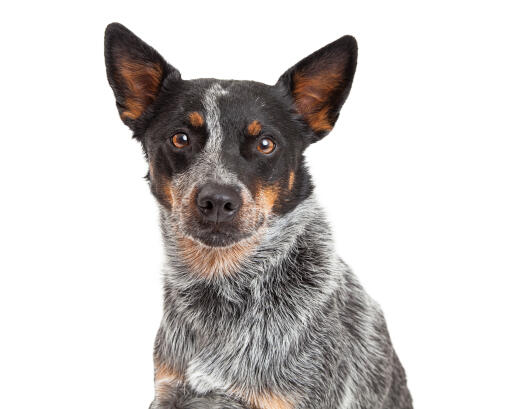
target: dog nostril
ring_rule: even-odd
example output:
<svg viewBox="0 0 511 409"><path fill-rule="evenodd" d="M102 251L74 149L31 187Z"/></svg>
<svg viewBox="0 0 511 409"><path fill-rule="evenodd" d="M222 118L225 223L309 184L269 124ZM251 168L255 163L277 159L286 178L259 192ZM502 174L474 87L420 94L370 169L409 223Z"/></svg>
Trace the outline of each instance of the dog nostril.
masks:
<svg viewBox="0 0 511 409"><path fill-rule="evenodd" d="M228 203L225 203L224 208L226 211L231 212L235 210L235 206L230 202L226 202Z"/></svg>
<svg viewBox="0 0 511 409"><path fill-rule="evenodd" d="M212 201L209 201L209 200L204 203L204 206L200 206L202 207L209 210L213 209L214 205L213 205Z"/></svg>

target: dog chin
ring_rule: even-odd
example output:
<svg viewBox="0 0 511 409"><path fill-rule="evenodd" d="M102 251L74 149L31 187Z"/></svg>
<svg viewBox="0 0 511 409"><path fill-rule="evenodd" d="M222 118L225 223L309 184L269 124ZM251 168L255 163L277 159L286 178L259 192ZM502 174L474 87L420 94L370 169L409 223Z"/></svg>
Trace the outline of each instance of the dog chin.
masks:
<svg viewBox="0 0 511 409"><path fill-rule="evenodd" d="M218 248L227 248L232 246L246 239L251 236L246 234L226 232L210 232L194 232L194 234L190 234L189 237L203 245L207 247Z"/></svg>

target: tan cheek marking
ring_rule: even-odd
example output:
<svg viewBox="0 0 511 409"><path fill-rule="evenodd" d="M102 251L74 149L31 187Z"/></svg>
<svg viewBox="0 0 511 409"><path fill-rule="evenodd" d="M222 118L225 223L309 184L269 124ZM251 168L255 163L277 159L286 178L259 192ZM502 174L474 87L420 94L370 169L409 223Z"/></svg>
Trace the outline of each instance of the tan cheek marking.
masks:
<svg viewBox="0 0 511 409"><path fill-rule="evenodd" d="M291 171L289 175L288 190L292 190L292 189L294 185L295 177L295 172L293 171Z"/></svg>
<svg viewBox="0 0 511 409"><path fill-rule="evenodd" d="M273 208L276 201L277 201L279 194L279 189L277 185L272 185L268 187L262 187L257 191L256 196L256 201L258 206L261 207L266 214L269 214Z"/></svg>
<svg viewBox="0 0 511 409"><path fill-rule="evenodd" d="M169 205L173 206L178 198L177 192L170 179L156 172L155 171L155 165L154 160L149 160L149 173L150 181L152 185L155 189L159 198L165 200Z"/></svg>
<svg viewBox="0 0 511 409"><path fill-rule="evenodd" d="M166 182L163 187L163 192L165 197L170 205L173 205L174 203L174 197L175 195L173 191L172 185L170 182Z"/></svg>
<svg viewBox="0 0 511 409"><path fill-rule="evenodd" d="M126 60L121 60L119 67L119 71L127 88L127 94L124 103L127 109L121 114L122 118L136 119L142 114L149 104L153 102L156 97L162 77L162 70L160 66L156 64L145 64L137 63Z"/></svg>
<svg viewBox="0 0 511 409"><path fill-rule="evenodd" d="M202 116L199 112L193 112L189 114L189 118L188 116L190 122L193 127L200 127L204 124L204 120Z"/></svg>
<svg viewBox="0 0 511 409"><path fill-rule="evenodd" d="M249 135L256 136L261 132L261 125L258 120L254 120L248 125L247 130Z"/></svg>

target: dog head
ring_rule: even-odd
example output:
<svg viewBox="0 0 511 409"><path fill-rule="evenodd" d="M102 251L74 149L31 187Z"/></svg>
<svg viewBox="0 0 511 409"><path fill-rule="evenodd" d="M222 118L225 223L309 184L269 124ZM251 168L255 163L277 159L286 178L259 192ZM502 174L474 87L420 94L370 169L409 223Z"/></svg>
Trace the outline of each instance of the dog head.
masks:
<svg viewBox="0 0 511 409"><path fill-rule="evenodd" d="M162 206L171 214L176 233L185 240L211 248L228 248L258 236L270 219L289 212L312 193L312 184L304 162L303 153L307 146L325 136L333 127L350 90L356 66L357 44L353 37L345 36L310 55L285 72L274 86L255 82L207 79L182 80L179 71L167 62L153 49L120 24L114 23L107 26L105 38L105 55L108 80L114 92L119 113L123 122L133 130L135 138L141 142L149 164L148 177L152 192Z"/></svg>

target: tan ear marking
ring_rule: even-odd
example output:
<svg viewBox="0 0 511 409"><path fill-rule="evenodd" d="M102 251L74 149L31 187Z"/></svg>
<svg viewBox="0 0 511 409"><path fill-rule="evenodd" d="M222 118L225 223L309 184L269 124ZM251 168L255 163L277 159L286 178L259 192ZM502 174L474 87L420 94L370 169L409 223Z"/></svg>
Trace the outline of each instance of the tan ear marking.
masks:
<svg viewBox="0 0 511 409"><path fill-rule="evenodd" d="M307 75L301 72L296 72L293 77L294 87L293 93L298 111L303 115L311 128L315 131L330 131L333 126L328 117L329 109L328 100L332 94L341 84L342 77L339 71L325 69L312 75Z"/></svg>
<svg viewBox="0 0 511 409"><path fill-rule="evenodd" d="M123 103L127 109L120 115L123 118L137 119L154 100L156 98L162 78L162 70L159 65L150 63L141 63L130 61L124 59L120 61L119 72L127 88L127 95Z"/></svg>
<svg viewBox="0 0 511 409"><path fill-rule="evenodd" d="M259 121L255 120L251 122L247 127L248 134L252 136L256 136L260 134L261 130L261 125Z"/></svg>
<svg viewBox="0 0 511 409"><path fill-rule="evenodd" d="M199 112L194 111L189 114L188 118L192 126L197 128L203 126L204 122L204 118L202 116Z"/></svg>

